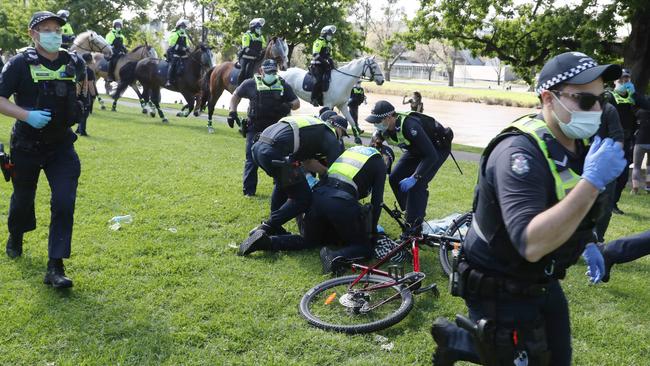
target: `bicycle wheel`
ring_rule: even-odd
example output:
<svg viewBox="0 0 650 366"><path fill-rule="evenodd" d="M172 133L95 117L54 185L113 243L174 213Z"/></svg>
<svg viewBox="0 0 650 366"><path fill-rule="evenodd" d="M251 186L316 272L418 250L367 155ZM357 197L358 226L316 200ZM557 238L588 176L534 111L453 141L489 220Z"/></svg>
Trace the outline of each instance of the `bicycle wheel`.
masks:
<svg viewBox="0 0 650 366"><path fill-rule="evenodd" d="M445 235L457 238L461 244L464 240L467 232L471 224L472 216L472 212L468 212L455 219L445 232ZM454 242L441 241L439 248L439 260L444 273L448 276L451 272L454 253Z"/></svg>
<svg viewBox="0 0 650 366"><path fill-rule="evenodd" d="M348 334L367 333L387 328L401 321L413 307L413 298L410 290L401 285L393 286L378 290L364 291L364 284L379 284L394 280L388 277L374 275L366 276L349 291L348 287L359 276L351 275L337 278L326 281L310 289L301 300L299 308L300 313L312 325L321 329L343 332ZM371 310L369 308L394 295L395 299L389 301Z"/></svg>

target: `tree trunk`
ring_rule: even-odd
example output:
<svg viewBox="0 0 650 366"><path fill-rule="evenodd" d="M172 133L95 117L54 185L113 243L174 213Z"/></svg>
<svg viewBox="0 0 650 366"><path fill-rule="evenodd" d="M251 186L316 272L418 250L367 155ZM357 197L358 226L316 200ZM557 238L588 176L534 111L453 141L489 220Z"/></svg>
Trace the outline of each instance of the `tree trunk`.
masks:
<svg viewBox="0 0 650 366"><path fill-rule="evenodd" d="M500 86L501 76L501 72L500 69L498 73L497 71L497 85Z"/></svg>
<svg viewBox="0 0 650 366"><path fill-rule="evenodd" d="M384 68L383 68L385 72L384 77L386 81L390 81L390 77L391 69L392 65L389 65L389 62L387 58L384 61Z"/></svg>
<svg viewBox="0 0 650 366"><path fill-rule="evenodd" d="M428 71L428 80L431 81L432 76L433 68L429 68Z"/></svg>
<svg viewBox="0 0 650 366"><path fill-rule="evenodd" d="M631 27L631 32L627 41L627 45L624 55L624 62L625 66L631 69L632 78L637 94L645 94L650 80L650 51L650 23L647 21L650 17L650 6L646 6L645 9L640 9L632 16L630 21Z"/></svg>
<svg viewBox="0 0 650 366"><path fill-rule="evenodd" d="M454 57L452 57L452 62L451 67L449 67L447 68L448 76L448 86L453 87L454 85L454 78L456 62L456 58Z"/></svg>
<svg viewBox="0 0 650 366"><path fill-rule="evenodd" d="M294 49L296 45L296 44L291 43L289 44L288 45L288 64L287 66L288 68L291 67L292 56Z"/></svg>

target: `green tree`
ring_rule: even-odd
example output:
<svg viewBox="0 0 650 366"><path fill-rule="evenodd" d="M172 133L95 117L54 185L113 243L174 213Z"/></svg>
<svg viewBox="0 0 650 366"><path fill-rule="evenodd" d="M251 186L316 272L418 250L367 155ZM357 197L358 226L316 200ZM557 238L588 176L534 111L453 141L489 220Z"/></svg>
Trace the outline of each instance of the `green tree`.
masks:
<svg viewBox="0 0 650 366"><path fill-rule="evenodd" d="M305 45L305 53L311 52L311 45L318 36L322 27L333 23L337 28L334 45L335 49L335 58L344 59L353 57L356 51L361 48L361 38L347 19L348 11L356 0L271 0L261 3L256 0L216 0L209 3L216 6L217 10L211 22L205 25L223 35L223 45L240 45L242 33L247 30L249 21L254 18L260 17L265 19L264 33L267 37L272 36L286 37L289 48L289 61L297 45Z"/></svg>
<svg viewBox="0 0 650 366"><path fill-rule="evenodd" d="M448 40L457 47L470 49L473 53L488 57L497 57L503 62L513 66L514 70L532 85L535 71L551 57L569 50L579 50L592 55L601 62L619 61L622 55L626 64L632 67L635 81L642 92L646 88L650 74L649 66L650 60L650 3L646 0L615 0L604 7L595 0L583 0L577 5L558 6L554 0L540 0L524 3L512 0L422 0L420 9L409 25L410 33L422 43L435 38ZM628 38L621 41L617 39L616 32L622 21L630 24L632 32Z"/></svg>

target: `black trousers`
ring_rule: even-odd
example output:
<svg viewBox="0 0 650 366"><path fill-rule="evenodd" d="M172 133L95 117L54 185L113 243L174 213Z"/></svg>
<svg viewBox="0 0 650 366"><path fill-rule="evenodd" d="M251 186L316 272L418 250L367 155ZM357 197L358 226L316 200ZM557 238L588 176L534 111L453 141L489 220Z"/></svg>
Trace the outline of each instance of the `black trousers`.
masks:
<svg viewBox="0 0 650 366"><path fill-rule="evenodd" d="M52 151L39 153L27 152L13 148L11 153L14 164L13 193L11 197L8 221L8 229L11 234L17 235L34 230L36 226L35 207L34 201L40 170L44 171L51 189L51 198L50 202L51 216L48 245L49 258L69 258L71 250L71 242L77 186L80 173L80 163L79 158L71 143Z"/></svg>
<svg viewBox="0 0 650 366"><path fill-rule="evenodd" d="M627 162L626 166L620 176L616 180L616 187L614 199L614 205L616 205L620 199L622 193L626 186L629 179L630 171L629 166L633 161L634 139L633 135L625 138L623 147L624 151L624 156Z"/></svg>
<svg viewBox="0 0 650 366"><path fill-rule="evenodd" d="M608 263L617 264L629 262L650 254L650 230L641 233L625 237L609 242L605 247L603 254Z"/></svg>

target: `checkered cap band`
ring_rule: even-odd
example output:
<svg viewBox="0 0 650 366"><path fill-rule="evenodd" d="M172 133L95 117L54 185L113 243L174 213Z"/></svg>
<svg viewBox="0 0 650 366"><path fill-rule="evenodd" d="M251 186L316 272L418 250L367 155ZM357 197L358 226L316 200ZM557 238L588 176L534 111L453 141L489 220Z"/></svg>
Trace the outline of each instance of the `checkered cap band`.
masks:
<svg viewBox="0 0 650 366"><path fill-rule="evenodd" d="M382 119L393 114L396 111L392 110L381 114L370 114L371 117L376 117Z"/></svg>
<svg viewBox="0 0 650 366"><path fill-rule="evenodd" d="M536 92L539 96L543 90L547 90L556 85L574 77L584 71L592 68L598 66L598 63L592 60L590 60L574 67L569 70L562 73L558 74L551 78L545 81L537 87Z"/></svg>

